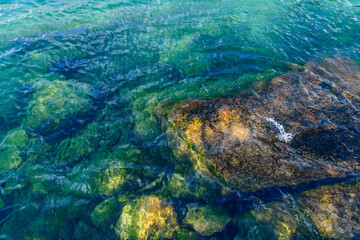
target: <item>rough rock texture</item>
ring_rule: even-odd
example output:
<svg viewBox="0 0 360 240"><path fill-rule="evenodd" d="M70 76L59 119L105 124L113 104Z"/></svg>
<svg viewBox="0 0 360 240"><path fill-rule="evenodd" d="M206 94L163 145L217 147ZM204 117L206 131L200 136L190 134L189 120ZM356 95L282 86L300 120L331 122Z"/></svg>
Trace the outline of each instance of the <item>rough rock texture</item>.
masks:
<svg viewBox="0 0 360 240"><path fill-rule="evenodd" d="M178 161L190 158L197 172L214 177L221 182L241 190L254 190L266 187L291 185L328 178L358 175L360 171L359 161L360 151L359 141L360 137L360 73L358 68L346 58L329 58L306 63L304 71L289 73L272 80L268 86L257 92L253 91L244 92L241 97L209 100L194 100L179 104L167 113L166 125L168 137Z"/></svg>
<svg viewBox="0 0 360 240"><path fill-rule="evenodd" d="M305 212L313 222L320 235L325 238L338 239L353 239L356 237L360 236L360 213L359 209L360 203L360 178L355 181L331 186L320 187L322 188L307 191L303 193L301 201L305 207Z"/></svg>
<svg viewBox="0 0 360 240"><path fill-rule="evenodd" d="M171 239L179 228L177 221L177 216L171 204L155 196L144 196L134 202L128 204L123 207L122 213L117 223L115 230L116 234L122 239Z"/></svg>

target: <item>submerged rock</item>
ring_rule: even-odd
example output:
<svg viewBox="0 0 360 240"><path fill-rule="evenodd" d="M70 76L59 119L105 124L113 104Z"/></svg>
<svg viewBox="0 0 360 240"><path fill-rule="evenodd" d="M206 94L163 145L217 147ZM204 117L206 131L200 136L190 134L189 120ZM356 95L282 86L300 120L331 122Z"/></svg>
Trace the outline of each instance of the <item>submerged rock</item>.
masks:
<svg viewBox="0 0 360 240"><path fill-rule="evenodd" d="M120 217L116 225L115 232L122 239L168 239L173 237L179 228L177 221L177 216L171 204L155 196L144 196L124 206Z"/></svg>
<svg viewBox="0 0 360 240"><path fill-rule="evenodd" d="M299 225L298 221L300 217L292 211L291 212L290 207L282 202L272 202L264 206L253 210L241 216L235 220L240 230L240 232L236 239L292 239L296 239L298 226Z"/></svg>
<svg viewBox="0 0 360 240"><path fill-rule="evenodd" d="M182 223L189 225L198 233L203 236L210 236L217 232L223 231L228 223L231 219L230 217L223 209L210 206L193 206L189 208L189 209L187 214Z"/></svg>
<svg viewBox="0 0 360 240"><path fill-rule="evenodd" d="M35 83L35 92L32 100L29 105L27 116L24 120L24 126L40 131L43 134L49 133L55 130L61 122L66 120L66 117L75 114L83 114L90 109L92 105L92 101L90 98L92 89L88 85L81 83L75 83L68 81L59 81L61 80L52 81L42 80Z"/></svg>
<svg viewBox="0 0 360 240"><path fill-rule="evenodd" d="M360 202L360 178L355 181L331 186L326 186L304 192L301 197L301 201L306 213L315 225L322 238L339 239L353 239L357 236L360 236L360 214L359 210Z"/></svg>
<svg viewBox="0 0 360 240"><path fill-rule="evenodd" d="M167 134L173 150L179 161L190 159L197 171L238 189L245 190L255 190L267 187L292 185L329 178L360 174L359 158L360 154L359 140L360 136L360 70L346 58L334 58L306 63L305 71L285 74L271 81L268 87L258 92L245 92L238 98L217 99L205 101L193 100L178 105L167 113Z"/></svg>

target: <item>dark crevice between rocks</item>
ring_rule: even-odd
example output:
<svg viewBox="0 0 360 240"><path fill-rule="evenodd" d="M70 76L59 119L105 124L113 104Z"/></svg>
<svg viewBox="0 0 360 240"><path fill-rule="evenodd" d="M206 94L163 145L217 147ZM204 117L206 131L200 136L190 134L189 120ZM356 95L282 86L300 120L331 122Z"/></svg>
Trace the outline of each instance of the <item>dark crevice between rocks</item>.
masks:
<svg viewBox="0 0 360 240"><path fill-rule="evenodd" d="M308 190L316 188L323 186L330 185L347 181L353 179L359 178L360 175L350 175L345 177L339 178L328 178L321 180L304 183L292 186L278 186L265 188L254 192L246 191L248 192L240 192L236 191L232 192L230 197L218 198L214 200L211 200L211 203L216 206L217 205L221 205L231 213L240 213L254 208L254 206L257 206L261 203L267 203L281 200L284 196L288 194L292 195L296 195Z"/></svg>

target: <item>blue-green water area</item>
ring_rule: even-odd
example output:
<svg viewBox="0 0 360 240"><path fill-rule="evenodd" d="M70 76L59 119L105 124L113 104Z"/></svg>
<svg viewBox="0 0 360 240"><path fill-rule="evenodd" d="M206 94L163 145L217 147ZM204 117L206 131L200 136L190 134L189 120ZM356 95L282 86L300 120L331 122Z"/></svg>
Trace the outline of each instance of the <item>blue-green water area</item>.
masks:
<svg viewBox="0 0 360 240"><path fill-rule="evenodd" d="M274 186L254 190L225 187L200 172L193 165L180 160L169 141L169 136L166 132L166 120L161 113L185 101L239 97L241 93L289 72L304 71L306 62L314 59L346 57L356 64L360 64L360 0L174 0L112 0L108 1L86 0L73 1L61 0L0 0L0 239L359 239L360 219L349 234L337 235L329 227L342 229L340 225L327 223L337 221L333 215L325 215L319 223L310 216L316 214L305 208L299 199L307 199L314 191L338 184L346 190L348 186L357 186L358 181L345 177L286 186ZM352 201L360 201L357 194Z"/></svg>

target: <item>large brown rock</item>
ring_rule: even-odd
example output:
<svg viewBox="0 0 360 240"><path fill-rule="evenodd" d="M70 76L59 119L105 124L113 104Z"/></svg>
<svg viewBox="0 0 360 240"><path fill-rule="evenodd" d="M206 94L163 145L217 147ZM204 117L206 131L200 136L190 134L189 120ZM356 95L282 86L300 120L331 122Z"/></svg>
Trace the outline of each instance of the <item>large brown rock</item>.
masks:
<svg viewBox="0 0 360 240"><path fill-rule="evenodd" d="M291 185L328 178L358 175L360 171L359 161L360 151L360 72L356 65L346 58L330 58L308 62L303 71L285 74L273 80L262 90L241 93L241 97L209 100L192 100L176 105L166 115L167 134L173 150L179 161L190 159L196 171L211 177L234 188L244 190L255 190L266 187Z"/></svg>

